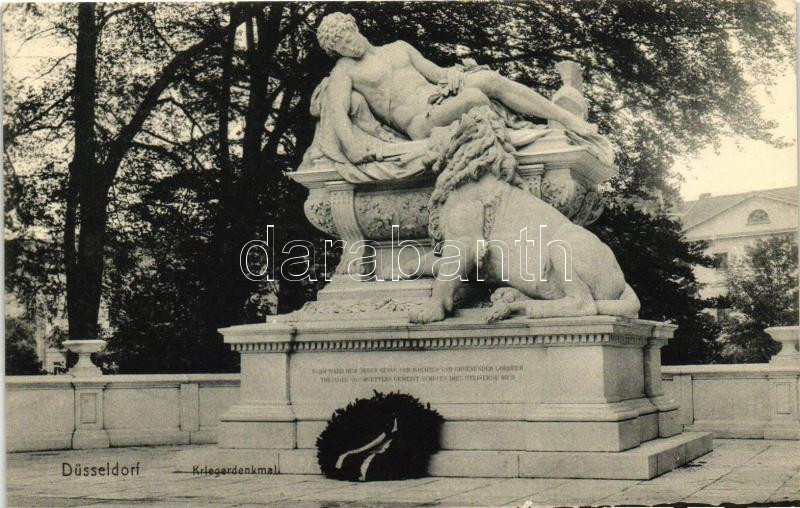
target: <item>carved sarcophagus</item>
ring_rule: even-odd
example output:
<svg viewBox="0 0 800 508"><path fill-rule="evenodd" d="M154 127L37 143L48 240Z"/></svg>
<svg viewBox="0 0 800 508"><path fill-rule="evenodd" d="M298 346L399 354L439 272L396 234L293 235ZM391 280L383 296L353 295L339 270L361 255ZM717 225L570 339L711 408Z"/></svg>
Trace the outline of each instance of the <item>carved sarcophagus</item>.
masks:
<svg viewBox="0 0 800 508"><path fill-rule="evenodd" d="M349 244L362 240L375 241L377 247L392 240L392 225L397 226L396 238L422 240L428 239L428 204L436 175L424 172L414 176L396 180L385 180L356 184L345 181L337 170L336 164L322 161L288 175L294 180L309 189L309 195L305 203L306 218L318 229ZM533 134L536 140L517 149L518 171L530 192L556 208L573 222L580 225L590 224L600 216L603 206L598 193L598 186L617 174L616 168L593 153L590 148L576 143L562 128L547 129L514 131L511 137L519 143L524 143L524 137Z"/></svg>

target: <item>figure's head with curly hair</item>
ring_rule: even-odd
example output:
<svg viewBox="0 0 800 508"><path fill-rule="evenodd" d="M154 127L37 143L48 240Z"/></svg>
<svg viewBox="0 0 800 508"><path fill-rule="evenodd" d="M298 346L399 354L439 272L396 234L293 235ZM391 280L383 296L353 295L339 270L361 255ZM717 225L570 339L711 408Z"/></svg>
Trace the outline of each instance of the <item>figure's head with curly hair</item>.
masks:
<svg viewBox="0 0 800 508"><path fill-rule="evenodd" d="M317 30L317 38L321 48L330 56L344 56L354 58L361 58L368 47L368 42L359 31L354 18L352 15L337 12L328 15L323 18Z"/></svg>

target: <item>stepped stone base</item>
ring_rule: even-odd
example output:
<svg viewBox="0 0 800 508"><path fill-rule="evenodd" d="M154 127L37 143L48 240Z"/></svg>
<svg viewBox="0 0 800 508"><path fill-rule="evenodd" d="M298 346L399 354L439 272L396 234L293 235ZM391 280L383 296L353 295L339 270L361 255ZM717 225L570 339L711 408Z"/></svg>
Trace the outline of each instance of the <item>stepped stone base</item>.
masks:
<svg viewBox="0 0 800 508"><path fill-rule="evenodd" d="M650 479L683 465L711 451L713 446L710 433L683 433L674 437L654 439L636 448L621 452L537 452L513 450L443 450L433 456L429 469L430 476L439 477L564 478L595 479ZM317 462L315 449L302 448L290 450L262 449L246 449L236 450L224 449L210 450L204 460L209 463L221 465L241 463L243 458L247 458L247 464L272 468L282 474L321 474Z"/></svg>
<svg viewBox="0 0 800 508"><path fill-rule="evenodd" d="M313 319L304 319L302 312L293 319L223 329L225 341L241 354L241 399L222 416L218 434L220 448L261 449L272 455L283 473L318 473L315 456L315 441L333 411L357 398L370 397L374 391L403 391L429 404L444 416L442 450L431 462L431 475L440 476L649 479L712 450L710 434L682 434L677 418L677 405L661 391L660 350L674 331L674 325L606 316L528 320L521 317L487 325L479 311L467 312L439 323L414 326L400 316L406 312L390 307L368 316L328 316L317 309Z"/></svg>

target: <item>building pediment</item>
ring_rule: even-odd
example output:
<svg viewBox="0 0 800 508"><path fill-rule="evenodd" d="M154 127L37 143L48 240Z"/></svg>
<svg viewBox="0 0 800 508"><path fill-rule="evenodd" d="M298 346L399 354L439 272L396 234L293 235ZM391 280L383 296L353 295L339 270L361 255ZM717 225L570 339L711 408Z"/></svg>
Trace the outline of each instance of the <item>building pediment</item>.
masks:
<svg viewBox="0 0 800 508"><path fill-rule="evenodd" d="M729 196L734 199L710 198L700 199L680 217L684 225L684 233L692 239L709 237L739 235L745 236L772 233L791 228L797 228L797 203L784 198L762 193L752 193L744 195ZM707 199L711 202L704 203Z"/></svg>

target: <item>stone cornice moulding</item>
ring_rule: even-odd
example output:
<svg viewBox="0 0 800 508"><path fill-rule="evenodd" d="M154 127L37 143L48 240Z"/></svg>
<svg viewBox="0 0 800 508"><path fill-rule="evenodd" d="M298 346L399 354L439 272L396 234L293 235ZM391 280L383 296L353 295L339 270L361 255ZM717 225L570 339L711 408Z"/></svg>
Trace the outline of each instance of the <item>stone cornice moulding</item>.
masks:
<svg viewBox="0 0 800 508"><path fill-rule="evenodd" d="M361 323L356 326L351 326L347 320L331 320L326 323L311 323L305 324L276 321L223 328L218 330L228 339L262 336L269 336L278 341L282 335L287 339L299 332L304 334L311 333L329 334L333 332L342 333L356 333L360 332L373 333L382 329L394 333L402 330L410 333L419 332L429 337L437 333L457 331L462 333L473 331L485 336L487 331L512 330L539 333L569 333L564 330L573 330L592 333L626 333L650 337L670 339L678 325L646 320L621 318L603 315L582 317L532 319L522 318L514 318L489 325L474 317L462 318L451 318L444 321L422 325L406 323L402 326L387 326L385 322Z"/></svg>
<svg viewBox="0 0 800 508"><path fill-rule="evenodd" d="M73 378L69 376L5 376L5 386L7 391L39 389L47 390L60 389L73 389Z"/></svg>
<svg viewBox="0 0 800 508"><path fill-rule="evenodd" d="M600 345L622 347L646 347L648 340L644 338L635 336L614 334L554 334L552 335L528 335L481 337L441 338L372 339L297 340L284 342L254 341L230 343L233 350L241 353L266 352L282 353L291 352L356 351L376 351L399 350L470 349L542 346L593 346Z"/></svg>
<svg viewBox="0 0 800 508"><path fill-rule="evenodd" d="M764 378L781 376L790 377L800 377L800 366L774 366L764 363L758 364L691 365L677 366L662 366L662 378L671 379L675 376L690 376L695 379L734 378Z"/></svg>
<svg viewBox="0 0 800 508"><path fill-rule="evenodd" d="M104 376L102 379L108 383L107 389L124 389L147 388L178 388L183 384L204 384L195 380L191 380L190 376L185 374L171 375L166 375L154 374L152 375L124 375ZM214 381L219 383L219 380Z"/></svg>
<svg viewBox="0 0 800 508"><path fill-rule="evenodd" d="M705 235L693 236L687 235L687 240L692 241L698 241L702 240L709 241L714 241L727 239L744 238L766 236L772 235L797 233L797 228L789 226L787 227L777 228L739 232L717 234L713 235Z"/></svg>
<svg viewBox="0 0 800 508"><path fill-rule="evenodd" d="M8 376L4 379L7 391L31 390L79 389L88 388L119 389L155 388L179 388L183 384L198 384L199 388L225 386L238 387L240 383L240 374L183 374L173 375L167 374L157 375L110 375L85 378L75 378L68 376Z"/></svg>
<svg viewBox="0 0 800 508"><path fill-rule="evenodd" d="M107 389L109 384L110 384L110 380L102 377L96 377L92 378L81 378L79 379L73 378L72 384L76 390L87 389L101 389L99 390Z"/></svg>
<svg viewBox="0 0 800 508"><path fill-rule="evenodd" d="M582 318L556 318L536 320L514 319L490 326L473 320L453 320L427 325L390 325L386 323L364 323L359 327L340 321L317 322L300 324L277 322L233 327L219 330L233 350L242 353L328 351L350 350L355 351L383 350L487 348L573 346L660 347L666 344L676 327L672 325L642 320L629 320L607 316L593 316Z"/></svg>
<svg viewBox="0 0 800 508"><path fill-rule="evenodd" d="M686 225L681 231L685 232L697 226L703 224L716 217L754 198L762 198L779 202L786 205L796 207L798 206L797 202L788 200L778 197L761 193L764 191L753 191L753 192L745 194L742 198L726 207L721 209L709 216L697 222L690 225ZM682 215L684 215L690 211L696 205L692 205L693 206ZM697 199L695 204L701 200Z"/></svg>
<svg viewBox="0 0 800 508"><path fill-rule="evenodd" d="M241 377L240 373L227 373L225 374L190 374L186 375L187 380L185 384L198 384L201 388L215 386L239 386Z"/></svg>

